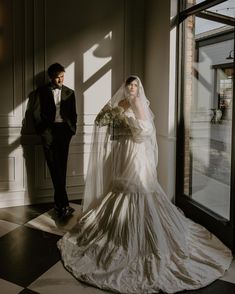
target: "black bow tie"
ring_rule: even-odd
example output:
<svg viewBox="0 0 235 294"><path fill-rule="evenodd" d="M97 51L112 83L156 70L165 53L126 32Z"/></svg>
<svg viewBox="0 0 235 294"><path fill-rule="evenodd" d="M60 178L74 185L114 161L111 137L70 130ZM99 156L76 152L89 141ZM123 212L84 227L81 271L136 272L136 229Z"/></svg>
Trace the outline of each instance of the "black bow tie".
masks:
<svg viewBox="0 0 235 294"><path fill-rule="evenodd" d="M59 86L57 86L52 84L51 87L52 90L58 89L61 90L62 89L62 85L61 87Z"/></svg>

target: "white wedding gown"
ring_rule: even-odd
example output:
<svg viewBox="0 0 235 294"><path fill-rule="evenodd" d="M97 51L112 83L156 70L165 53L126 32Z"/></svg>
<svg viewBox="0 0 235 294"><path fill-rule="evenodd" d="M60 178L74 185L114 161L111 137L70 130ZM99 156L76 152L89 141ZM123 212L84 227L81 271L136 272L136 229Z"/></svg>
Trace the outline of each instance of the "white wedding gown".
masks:
<svg viewBox="0 0 235 294"><path fill-rule="evenodd" d="M202 226L185 217L167 197L158 182L155 168L152 163L144 144L152 130L148 121L136 120L130 112L128 117L132 132L113 142L112 150L115 164L115 175L111 191L105 195L100 203L93 209L84 214L72 231L65 234L58 244L65 267L78 279L100 288L120 293L157 293L161 290L167 293L173 293L187 289L197 289L207 285L222 276L231 263L232 258L231 251L219 240Z"/></svg>

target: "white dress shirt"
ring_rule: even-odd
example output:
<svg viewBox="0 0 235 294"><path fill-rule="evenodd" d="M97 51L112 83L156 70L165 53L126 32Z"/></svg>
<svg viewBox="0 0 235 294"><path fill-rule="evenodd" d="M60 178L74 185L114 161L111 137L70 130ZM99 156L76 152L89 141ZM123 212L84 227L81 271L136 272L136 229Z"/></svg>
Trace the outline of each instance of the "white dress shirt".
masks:
<svg viewBox="0 0 235 294"><path fill-rule="evenodd" d="M52 91L54 98L56 109L55 122L63 122L63 120L60 114L60 110L61 94L61 89L56 88L52 90Z"/></svg>

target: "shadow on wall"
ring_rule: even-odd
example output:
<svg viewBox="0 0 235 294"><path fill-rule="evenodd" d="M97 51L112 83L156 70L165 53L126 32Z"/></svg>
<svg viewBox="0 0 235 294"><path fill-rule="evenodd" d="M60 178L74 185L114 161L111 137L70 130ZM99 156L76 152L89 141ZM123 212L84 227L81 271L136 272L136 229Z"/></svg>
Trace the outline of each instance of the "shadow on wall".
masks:
<svg viewBox="0 0 235 294"><path fill-rule="evenodd" d="M37 153L40 149L40 137L36 135L32 119L32 108L34 104L34 91L26 95L34 86L38 87L46 82L44 71L38 73L33 78L27 79L27 75L34 74L34 64L38 68L44 68L55 62L59 62L67 68L74 63L74 70L71 78L74 82L74 86L77 100L78 123L76 136L73 140L70 156L70 165L68 164L69 178L68 185L72 192L79 189L81 190L84 183L84 174L85 156L89 155L84 149L89 147L89 138L94 116L116 90L123 80L124 66L124 21L123 14L126 6L122 2L117 5L116 1L91 1L93 7L88 16L86 12L91 3L72 0L69 5L62 5L62 0L37 2L38 8L34 15L29 13L36 8L31 6L30 2L26 2L27 18L23 20L24 10L19 2L13 2L14 9L6 3L6 21L1 28L5 35L4 46L16 51L14 61L11 57L11 50L5 51L4 64L4 76L0 83L4 86L2 100L6 106L1 109L7 119L1 127L4 131L9 132L5 137L1 136L0 140L6 151L6 160L4 159L3 169L0 173L0 179L3 172L5 184L1 191L11 191L11 185L7 183L11 182L8 159L12 151L22 146L25 163L26 175L24 182L25 196L34 201L42 201L35 198L42 194L44 189L48 193L48 187L37 187L38 177L45 177L45 170L39 170L36 161ZM18 122L22 117L22 106L26 100L26 96L28 101L21 127L20 122L12 124L8 117L19 108ZM65 25L61 28L61 19L52 17L55 3L64 20ZM24 30L20 25L26 22L35 22L35 30ZM34 40L35 44L31 48L31 38L36 31L38 38ZM11 137L10 131L16 132L21 128L20 136ZM43 23L42 11L48 23ZM11 76L16 75L13 86ZM14 25L11 19L16 15ZM22 183L16 189L22 190ZM60 34L55 34L60 26ZM17 15L11 11L18 11ZM14 26L15 30L14 35L12 31ZM11 40L13 35L14 45ZM26 60L21 60L23 55ZM43 64L47 59L47 65ZM8 101L14 99L14 103ZM4 141L6 137L11 139ZM16 72L12 72L13 67ZM115 11L113 8L115 3ZM15 98L17 92L17 100Z"/></svg>
<svg viewBox="0 0 235 294"><path fill-rule="evenodd" d="M69 157L73 157L68 161L73 165L82 165L82 169L84 170L84 158L77 158L75 157L85 153L85 151L83 146L87 144L86 139L81 135L89 132L86 127L93 123L93 119L96 114L109 98L112 93L111 85L112 81L111 77L112 67L112 50L111 52L112 41L110 33L103 38L84 53L83 77L84 77L80 96L79 94L75 97L83 102L83 109L77 107L77 110L80 114L80 120L78 123L77 139L72 148L75 146L79 149L79 155L70 152ZM38 195L38 189L42 188L37 182L40 175L45 177L45 170L38 171L39 167L37 160L37 155L41 148L41 144L40 137L36 135L33 119L33 112L35 100L35 90L28 95L28 99L26 111L22 123L21 134L21 138L20 142L23 149L23 154L25 162L27 187L26 196L31 200L35 199L35 195ZM35 86L37 88L43 85L47 82L45 72L40 72L35 78ZM75 166L74 168L77 178L79 167ZM74 169L68 163L68 170ZM84 184L84 177L81 182ZM69 180L68 182L68 188L70 185ZM43 167L46 167L45 162ZM75 74L73 71L73 77Z"/></svg>
<svg viewBox="0 0 235 294"><path fill-rule="evenodd" d="M22 124L20 141L23 151L23 155L25 163L26 174L26 178L25 178L27 190L26 193L29 199L33 199L36 191L36 167L35 157L36 151L36 146L42 143L41 142L40 138L36 133L34 125L33 117L33 113L35 100L35 90L28 94L27 109L26 107L25 115L22 121ZM43 86L45 83L45 79L46 75L45 71L44 71L37 74L34 79L35 84L36 88Z"/></svg>

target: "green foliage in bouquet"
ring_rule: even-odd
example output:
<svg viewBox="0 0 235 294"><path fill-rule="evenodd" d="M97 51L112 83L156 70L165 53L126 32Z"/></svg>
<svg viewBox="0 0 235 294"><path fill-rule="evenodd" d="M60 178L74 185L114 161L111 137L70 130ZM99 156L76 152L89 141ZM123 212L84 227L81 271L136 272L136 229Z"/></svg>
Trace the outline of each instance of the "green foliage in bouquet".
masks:
<svg viewBox="0 0 235 294"><path fill-rule="evenodd" d="M124 109L122 107L118 106L113 108L109 105L106 105L99 113L96 118L95 121L96 125L100 127L107 126L114 128L124 128L128 127L128 123L126 117L124 113Z"/></svg>

